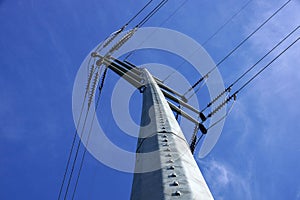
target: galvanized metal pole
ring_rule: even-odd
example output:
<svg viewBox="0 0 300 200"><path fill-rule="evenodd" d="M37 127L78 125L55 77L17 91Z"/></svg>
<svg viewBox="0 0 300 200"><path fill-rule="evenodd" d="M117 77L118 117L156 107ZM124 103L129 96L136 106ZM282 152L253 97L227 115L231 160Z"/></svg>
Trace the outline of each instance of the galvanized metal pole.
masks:
<svg viewBox="0 0 300 200"><path fill-rule="evenodd" d="M136 172L134 176L131 195L131 200L151 200L180 199L189 200L194 199L209 200L213 199L210 191L190 151L189 146L162 92L152 76L145 68L142 75L145 80L146 84L143 90L143 104L141 121L141 125L136 153L137 152L135 168ZM152 152L151 157L144 155L149 154ZM151 167L157 170L150 171ZM148 172L140 173L148 170Z"/></svg>

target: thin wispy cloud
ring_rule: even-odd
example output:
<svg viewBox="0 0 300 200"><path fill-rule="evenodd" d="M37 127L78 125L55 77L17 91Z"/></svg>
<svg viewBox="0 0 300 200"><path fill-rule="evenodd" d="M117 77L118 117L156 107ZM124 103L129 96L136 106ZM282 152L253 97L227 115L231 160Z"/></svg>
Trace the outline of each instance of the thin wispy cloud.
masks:
<svg viewBox="0 0 300 200"><path fill-rule="evenodd" d="M250 184L250 175L245 175L236 173L234 169L228 164L224 162L215 160L216 159L211 159L204 161L200 161L201 168L207 180L210 184L210 187L216 199L225 199L226 195L234 188L235 193L234 196L238 199L246 199L244 200L252 199Z"/></svg>

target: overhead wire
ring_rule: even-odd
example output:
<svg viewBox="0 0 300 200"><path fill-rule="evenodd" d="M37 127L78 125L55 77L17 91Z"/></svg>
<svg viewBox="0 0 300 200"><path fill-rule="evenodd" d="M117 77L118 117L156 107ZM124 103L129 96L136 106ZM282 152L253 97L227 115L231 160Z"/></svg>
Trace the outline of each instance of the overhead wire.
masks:
<svg viewBox="0 0 300 200"><path fill-rule="evenodd" d="M183 7L189 0L184 0L170 15L163 21L162 22L159 26L161 26L167 22L169 20Z"/></svg>
<svg viewBox="0 0 300 200"><path fill-rule="evenodd" d="M204 46L206 44L214 37L224 28L238 15L250 4L252 0L248 0L239 10L235 13L223 24L208 38L201 44Z"/></svg>
<svg viewBox="0 0 300 200"><path fill-rule="evenodd" d="M204 45L203 46L206 44L214 37L223 29L239 14L249 5L252 0L249 0L235 13L227 20L208 38L200 45ZM188 61L184 60L176 67L175 66L175 70L179 69L179 68L187 62ZM174 71L164 78L163 81L164 82L170 78L175 72L176 71ZM201 48L198 48L194 50L188 57L190 57L196 53ZM185 4L187 0L184 2Z"/></svg>
<svg viewBox="0 0 300 200"><path fill-rule="evenodd" d="M251 78L245 83L234 93L236 95L237 94L242 90L251 82L259 75L265 70L275 61L290 48L299 41L300 37L299 37L294 41L280 53L274 58L264 67L260 70Z"/></svg>
<svg viewBox="0 0 300 200"><path fill-rule="evenodd" d="M200 87L199 87L188 97L185 99L189 100L203 87L206 83L208 79L208 78L209 77L205 78L205 80ZM187 94L182 95L184 96Z"/></svg>
<svg viewBox="0 0 300 200"><path fill-rule="evenodd" d="M225 114L224 116L223 116L207 128L208 131L210 129L219 123L224 119L230 114L232 110L234 105L235 105L236 100L234 100L229 109Z"/></svg>
<svg viewBox="0 0 300 200"><path fill-rule="evenodd" d="M248 73L260 62L265 58L272 52L280 45L288 38L299 29L300 26L298 26L294 29L280 41L271 49L262 57L254 64L247 70L237 79L228 87L232 87L234 85L239 81Z"/></svg>
<svg viewBox="0 0 300 200"><path fill-rule="evenodd" d="M73 164L72 164L70 173L69 178L67 184L66 190L65 191L64 200L66 200L69 189L71 182L75 167L79 151L81 146L81 142L79 140L76 150L75 155L73 160ZM89 107L88 105L87 109L83 124L80 134L80 138L83 138L84 131L86 123L88 116L89 111L90 109L90 105L92 104L89 104ZM100 68L98 68L97 74L101 73L100 72ZM95 76L94 79L97 78L99 78L99 76ZM97 80L94 80L94 83L97 83ZM93 87L92 90L93 92Z"/></svg>
<svg viewBox="0 0 300 200"><path fill-rule="evenodd" d="M136 27L140 27L144 25L152 16L153 18L153 15L157 13L168 1L169 0L162 0L151 12L138 23Z"/></svg>
<svg viewBox="0 0 300 200"><path fill-rule="evenodd" d="M249 80L238 90L234 93L235 95L239 92L261 73L279 57L289 48L296 43L299 39L299 38L295 41L287 48L277 56L267 65L263 68L254 76ZM67 173L67 170L69 166L76 139L77 131L77 127L76 129L72 143L70 154L67 163L67 165L62 184L60 190L58 199L60 199ZM137 26L140 27L142 26L165 4L168 0L163 0L160 4L153 9ZM75 187L73 191L72 198L73 200L76 191L78 182L82 167L84 159L85 154L87 149L85 148L84 152L83 157L80 163L80 167ZM252 34L248 39L275 15L278 12L292 0L289 0L279 9ZM131 19L128 22L126 26L134 20L152 1L153 0L151 0ZM74 168L72 165L72 169L70 177L64 199L66 199L69 187L71 181ZM235 50L239 48L242 44L241 44L233 51L232 51L215 66L215 68L219 65L231 55ZM96 105L96 109L97 109L101 91L100 91L98 96ZM83 103L79 120L80 121L83 110L84 103ZM76 152L75 158L73 164L77 161L76 160L78 152ZM107 68L105 68L104 73L104 80L105 78ZM95 113L94 113L92 121L92 124L94 119ZM87 90L84 98L86 98L87 94ZM88 140L89 140L90 132L89 130ZM207 74L211 73L214 69L213 69ZM201 139L203 135L201 135L200 139ZM165 3L161 4L163 1ZM243 41L245 42L247 40L247 39ZM102 85L101 89L103 87L103 83ZM197 143L197 145L199 141L198 139ZM298 26L297 30L300 27ZM117 30L117 34L119 33ZM102 45L103 43L98 46Z"/></svg>
<svg viewBox="0 0 300 200"><path fill-rule="evenodd" d="M203 112L214 103L222 96L226 93L231 91L231 88L236 84L252 70L264 59L269 55L285 41L300 28L300 26L298 26L291 31L282 39L275 45L266 53L258 60L251 66L241 75L233 82L223 91L216 97L210 102L209 102L205 108L203 108L201 112Z"/></svg>
<svg viewBox="0 0 300 200"><path fill-rule="evenodd" d="M140 10L140 11L135 14L125 25L126 26L130 24L138 15L148 7L153 0L152 0L148 1L148 3L141 9Z"/></svg>
<svg viewBox="0 0 300 200"><path fill-rule="evenodd" d="M84 103L88 94L88 89L86 89L83 102L81 106L80 113L78 121L75 125L76 125L75 130L73 137L73 138L70 151L68 156L67 163L65 169L65 170L62 181L59 192L58 199L59 200L61 196L65 181L66 177L69 167L71 159L73 153L74 145L75 145L78 132L78 128L82 117L84 107ZM93 69L91 69L91 74L90 72L89 76L92 76L93 73L92 72ZM90 81L88 81L87 86L88 84L87 88L89 87L90 83ZM92 78L88 77L89 80Z"/></svg>
<svg viewBox="0 0 300 200"><path fill-rule="evenodd" d="M188 2L188 0L184 0L169 16L158 26L161 26L167 22L172 17ZM129 58L130 57L137 51L135 50L131 51L123 60L123 61L127 61ZM149 34L148 38L147 36L145 40L140 43L138 47L144 43L153 33L154 34L155 31L154 30L152 34L150 34ZM144 26L144 23L143 24Z"/></svg>
<svg viewBox="0 0 300 200"><path fill-rule="evenodd" d="M286 2L270 16L261 24L253 31L243 40L235 47L222 59L213 67L207 72L205 76L210 74L211 73L217 68L240 47L251 37L258 31L268 22L279 12L292 1L290 0L289 0ZM195 88L198 84L204 80L202 76L192 87L187 90L191 90Z"/></svg>
<svg viewBox="0 0 300 200"><path fill-rule="evenodd" d="M283 50L272 59L268 64L263 67L256 73L247 81L241 86L231 95L228 97L221 103L215 108L207 115L207 118L209 118L212 116L222 108L222 107L233 99L236 99L237 94L241 91L249 84L259 75L265 70L269 67L270 67L273 62L275 61L282 55L290 48L299 41L300 37L299 37L295 40Z"/></svg>
<svg viewBox="0 0 300 200"><path fill-rule="evenodd" d="M59 192L58 196L58 200L61 198L62 192L65 182L71 159L76 141L77 135L78 134L77 131L78 124L80 123L82 116L85 103L87 95L88 95L88 90L90 83L90 81L88 81L88 83L88 85L85 93L83 102L82 104L78 122L77 121L76 129L74 134L70 151L68 157L66 166ZM104 48L118 36L134 19L142 12L148 7L153 0L151 0L141 9L123 26L118 30L109 36L102 42L100 43L96 49L96 51L100 51ZM88 69L91 73L88 77L88 80L91 76L93 74L92 70L93 69L89 70L90 63L92 59L93 58L90 58L87 65Z"/></svg>
<svg viewBox="0 0 300 200"><path fill-rule="evenodd" d="M109 45L120 33L124 31L127 26L135 19L150 5L153 0L151 0L149 1L145 4L143 8L142 8L131 18L119 29L108 36L107 36L103 42L99 44L95 51L99 51L103 49Z"/></svg>
<svg viewBox="0 0 300 200"><path fill-rule="evenodd" d="M207 119L211 117L222 108L225 104L229 103L233 98L234 100L234 101L231 105L231 106L224 116L223 116L207 128L208 131L210 129L219 123L228 116L230 112L231 112L237 97L237 94L241 91L256 78L264 71L269 67L270 67L273 62L274 62L281 56L290 48L294 45L299 41L300 37L299 37L296 39L291 43L283 50L278 54L270 61L256 73L247 81L234 92L233 94L226 98L226 99L207 115ZM300 27L298 25L298 27L289 33L284 39L279 42L279 44L275 45L275 48L274 47L271 49L272 51L291 35L293 33ZM195 145L194 150L198 144L203 135L203 132L199 140L195 143ZM268 54L271 52L269 51L267 54ZM192 140L194 136L195 135L193 135ZM255 66L257 64L256 62Z"/></svg>
<svg viewBox="0 0 300 200"><path fill-rule="evenodd" d="M92 121L89 129L87 138L86 143L86 145L83 154L81 158L80 164L76 179L74 189L72 193L72 200L74 199L78 184L81 173L85 158L89 142L94 120L99 103L102 92L102 91L108 68L106 67L103 73L99 88L99 93L96 102L96 106L93 115Z"/></svg>

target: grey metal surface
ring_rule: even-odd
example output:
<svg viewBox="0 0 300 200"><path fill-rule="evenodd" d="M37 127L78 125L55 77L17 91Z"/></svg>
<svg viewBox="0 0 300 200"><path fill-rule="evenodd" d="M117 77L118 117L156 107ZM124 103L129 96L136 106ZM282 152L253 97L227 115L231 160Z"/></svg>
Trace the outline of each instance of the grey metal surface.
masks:
<svg viewBox="0 0 300 200"><path fill-rule="evenodd" d="M196 199L209 200L213 199L210 191L189 149L189 146L170 108L163 94L155 81L149 72L143 68L143 76L145 79L146 87L143 93L143 104L140 133L137 146L136 171L142 171L146 164L148 169L151 162L160 164L160 169L151 172L141 173L135 173L132 187L131 200L157 200L180 199L189 200ZM139 156L142 153L147 153L154 152L149 163L149 158L145 159L145 157Z"/></svg>

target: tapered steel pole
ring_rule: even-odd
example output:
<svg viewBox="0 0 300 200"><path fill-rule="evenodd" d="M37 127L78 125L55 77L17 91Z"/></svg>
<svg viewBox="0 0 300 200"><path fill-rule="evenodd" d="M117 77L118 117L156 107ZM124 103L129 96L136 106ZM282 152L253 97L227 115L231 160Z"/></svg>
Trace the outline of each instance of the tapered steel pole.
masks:
<svg viewBox="0 0 300 200"><path fill-rule="evenodd" d="M200 170L190 151L189 146L162 92L152 76L146 69L142 69L142 76L146 83L143 89L143 103L141 121L141 125L136 153L136 158L135 171L132 188L131 196L131 200L153 200L176 199L193 200L191 199L211 200L213 198ZM151 169L155 169L153 172Z"/></svg>

